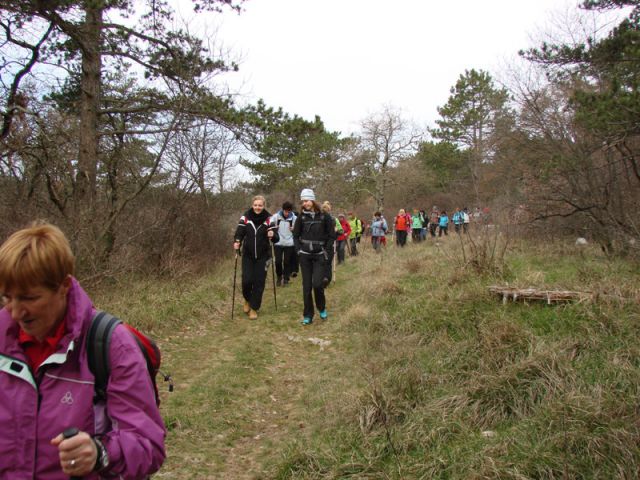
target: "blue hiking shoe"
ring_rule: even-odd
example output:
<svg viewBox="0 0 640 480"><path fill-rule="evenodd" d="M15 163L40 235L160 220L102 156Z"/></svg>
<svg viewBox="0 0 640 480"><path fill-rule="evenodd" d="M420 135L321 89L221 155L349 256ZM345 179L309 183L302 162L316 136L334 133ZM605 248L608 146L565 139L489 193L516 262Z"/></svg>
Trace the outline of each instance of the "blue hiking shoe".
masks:
<svg viewBox="0 0 640 480"><path fill-rule="evenodd" d="M303 325L309 325L313 323L312 319L308 317L304 317L301 323Z"/></svg>
<svg viewBox="0 0 640 480"><path fill-rule="evenodd" d="M326 320L328 316L328 313L326 309L320 311L319 315L322 320Z"/></svg>

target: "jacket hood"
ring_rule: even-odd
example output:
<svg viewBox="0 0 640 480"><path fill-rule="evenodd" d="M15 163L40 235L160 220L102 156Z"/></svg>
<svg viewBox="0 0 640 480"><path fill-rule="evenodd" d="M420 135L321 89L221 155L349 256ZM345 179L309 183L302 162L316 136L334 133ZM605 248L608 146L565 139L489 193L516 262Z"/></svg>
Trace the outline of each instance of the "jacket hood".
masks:
<svg viewBox="0 0 640 480"><path fill-rule="evenodd" d="M290 211L288 216L285 216L284 212L281 208L277 213L276 215L280 216L285 219L288 219L294 215L293 211Z"/></svg>
<svg viewBox="0 0 640 480"><path fill-rule="evenodd" d="M83 329L84 319L92 318L94 309L92 301L76 279L72 277L72 284L67 297L67 311L65 317L67 331L72 334L73 338L79 337Z"/></svg>

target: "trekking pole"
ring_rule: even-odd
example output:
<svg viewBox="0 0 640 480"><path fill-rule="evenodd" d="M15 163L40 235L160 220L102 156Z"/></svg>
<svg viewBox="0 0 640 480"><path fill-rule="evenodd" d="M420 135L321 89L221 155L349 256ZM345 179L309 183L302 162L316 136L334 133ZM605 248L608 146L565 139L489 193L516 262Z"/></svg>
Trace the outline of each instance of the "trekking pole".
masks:
<svg viewBox="0 0 640 480"><path fill-rule="evenodd" d="M333 280L334 284L336 282L337 262L337 245L336 247L337 242L338 241L334 242L333 251L334 249L333 262Z"/></svg>
<svg viewBox="0 0 640 480"><path fill-rule="evenodd" d="M238 250L235 250L235 260L234 269L233 284L232 305L231 320L232 318L232 322L234 318L235 302L236 280L237 275L238 255Z"/></svg>
<svg viewBox="0 0 640 480"><path fill-rule="evenodd" d="M272 257L271 261L272 269L273 291L274 295L274 299L275 309L277 313L277 301L276 290L275 269L275 252L274 247L272 241L271 243L271 247Z"/></svg>

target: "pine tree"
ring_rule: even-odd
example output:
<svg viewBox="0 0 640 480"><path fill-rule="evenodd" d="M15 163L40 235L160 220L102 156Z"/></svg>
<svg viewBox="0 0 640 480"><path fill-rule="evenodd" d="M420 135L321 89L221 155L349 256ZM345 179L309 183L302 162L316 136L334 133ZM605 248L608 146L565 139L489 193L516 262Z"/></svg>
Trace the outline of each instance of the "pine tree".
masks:
<svg viewBox="0 0 640 480"><path fill-rule="evenodd" d="M510 117L510 113L507 107L509 97L506 90L495 87L491 77L487 72L471 69L460 76L454 87L450 91L451 95L445 105L437 109L441 118L435 122L439 127L430 131L433 137L449 142L470 151L469 160L469 166L477 201L479 196L480 169L482 164L491 162L496 139L494 135L502 122L506 123Z"/></svg>

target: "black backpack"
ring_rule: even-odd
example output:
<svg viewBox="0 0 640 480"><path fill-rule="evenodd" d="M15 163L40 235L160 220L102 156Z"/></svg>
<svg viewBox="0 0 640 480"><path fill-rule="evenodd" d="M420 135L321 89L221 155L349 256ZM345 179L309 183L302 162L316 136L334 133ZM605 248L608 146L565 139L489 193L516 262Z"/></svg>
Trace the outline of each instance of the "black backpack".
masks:
<svg viewBox="0 0 640 480"><path fill-rule="evenodd" d="M89 367L95 378L95 390L94 403L106 400L106 392L109 376L109 347L112 333L118 324L122 324L131 333L143 354L147 365L147 369L154 388L156 404L160 404L159 394L156 379L158 372L162 375L164 381L169 382L169 391L173 392L173 383L170 375L166 375L160 371L161 355L159 348L154 341L130 325L123 322L118 318L104 311L97 311L93 319L87 335L86 347Z"/></svg>

